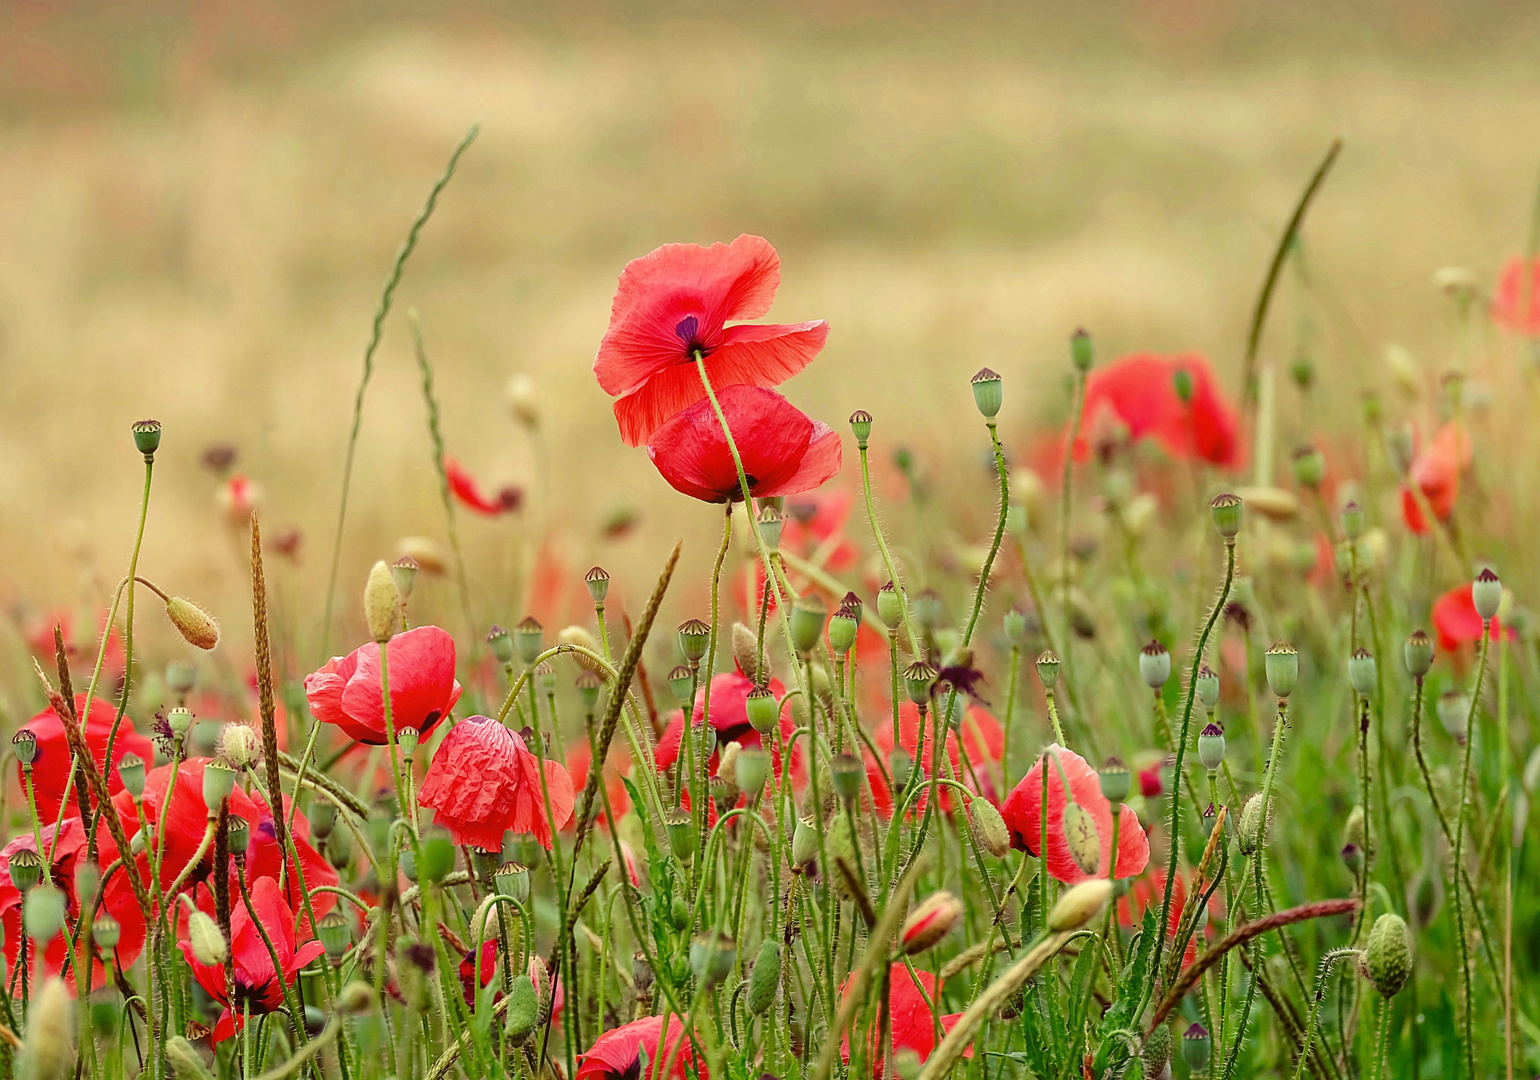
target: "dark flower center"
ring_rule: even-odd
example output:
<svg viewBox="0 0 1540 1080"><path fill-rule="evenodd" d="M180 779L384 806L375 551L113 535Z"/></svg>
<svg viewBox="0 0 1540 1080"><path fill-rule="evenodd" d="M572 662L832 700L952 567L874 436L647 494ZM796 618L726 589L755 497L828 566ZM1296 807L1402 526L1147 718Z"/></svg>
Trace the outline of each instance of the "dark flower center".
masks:
<svg viewBox="0 0 1540 1080"><path fill-rule="evenodd" d="M699 336L699 320L695 315L685 317L676 324L675 333L684 345L687 357L692 362L697 351L702 357L709 356L713 350Z"/></svg>

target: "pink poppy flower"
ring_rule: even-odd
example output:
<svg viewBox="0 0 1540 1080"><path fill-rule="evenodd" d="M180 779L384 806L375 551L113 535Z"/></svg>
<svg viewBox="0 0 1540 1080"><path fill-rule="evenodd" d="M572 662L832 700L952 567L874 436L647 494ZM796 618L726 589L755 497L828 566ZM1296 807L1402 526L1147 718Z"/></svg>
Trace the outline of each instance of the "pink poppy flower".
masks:
<svg viewBox="0 0 1540 1080"><path fill-rule="evenodd" d="M542 788L540 762L519 736L491 717L473 716L456 724L434 754L419 795L419 803L434 809L436 823L448 829L456 844L500 850L505 832L530 833L548 850L552 843L551 822L547 820L545 799L548 793L555 827L561 829L573 813L575 798L571 777L559 761L544 761L545 784Z"/></svg>
<svg viewBox="0 0 1540 1080"><path fill-rule="evenodd" d="M685 1038L686 1024L679 1016L673 1015L668 1018L667 1042L663 1043L664 1016L648 1016L605 1032L599 1036L587 1052L580 1055L575 1080L657 1080L665 1061L673 1054L673 1066L668 1074L669 1080L684 1080L688 1077L710 1080L705 1061L695 1059L693 1047ZM646 1054L648 1065L644 1076L640 1071L641 1052Z"/></svg>
<svg viewBox="0 0 1540 1080"><path fill-rule="evenodd" d="M1097 772L1082 757L1054 743L1045 752L1007 798L1001 813L1011 833L1013 846L1036 857L1042 829L1043 769L1048 768L1047 862L1050 875L1067 884L1075 884L1095 876L1106 876L1111 859L1112 806L1102 794ZM1067 777L1076 803L1089 811L1100 841L1100 856L1097 875L1087 874L1079 868L1071 854L1063 826L1067 800L1063 777ZM1143 872L1149 860L1149 843L1134 810L1120 804L1118 848L1115 877L1133 877ZM1056 766L1049 756L1059 759Z"/></svg>
<svg viewBox="0 0 1540 1080"><path fill-rule="evenodd" d="M1076 459L1086 460L1099 430L1111 424L1121 424L1130 440L1155 439L1171 457L1206 461L1226 468L1238 465L1243 454L1237 411L1224 396L1204 356L1189 353L1170 356L1143 353L1127 356L1093 372L1087 379L1080 440L1074 449ZM1183 402L1177 393L1175 382L1178 372L1185 372L1192 381L1190 400Z"/></svg>
<svg viewBox="0 0 1540 1080"><path fill-rule="evenodd" d="M1525 336L1540 336L1540 258L1531 263L1516 255L1506 263L1499 277L1490 311L1495 322Z"/></svg>
<svg viewBox="0 0 1540 1080"><path fill-rule="evenodd" d="M1451 422L1442 426L1428 446L1417 453L1409 469L1409 477L1420 489L1435 517L1441 521L1447 520L1453 512L1458 495L1462 474L1471 464L1472 450L1469 435L1457 424ZM1402 484L1403 517L1409 529L1416 534L1425 534L1430 530L1421 509L1408 484Z"/></svg>
<svg viewBox="0 0 1540 1080"><path fill-rule="evenodd" d="M452 635L436 626L421 626L392 637L388 645L388 667L393 725L397 731L410 726L424 735L451 710L461 694L461 686L454 677L456 654ZM378 643L369 642L345 657L334 657L320 669L305 678L305 689L310 708L317 720L335 725L359 742L382 746L386 741Z"/></svg>

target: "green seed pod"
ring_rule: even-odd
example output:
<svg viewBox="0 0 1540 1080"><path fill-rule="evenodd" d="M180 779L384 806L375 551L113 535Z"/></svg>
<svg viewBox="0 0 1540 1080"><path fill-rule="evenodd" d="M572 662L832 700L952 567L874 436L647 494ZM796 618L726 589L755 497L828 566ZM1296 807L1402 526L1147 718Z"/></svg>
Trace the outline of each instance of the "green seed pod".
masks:
<svg viewBox="0 0 1540 1080"><path fill-rule="evenodd" d="M684 665L678 665L669 672L667 680L678 704L681 709L689 711L693 705L693 694L695 686L695 678L690 669Z"/></svg>
<svg viewBox="0 0 1540 1080"><path fill-rule="evenodd" d="M14 887L24 894L28 894L41 880L43 868L43 861L41 856L31 848L21 848L10 857L8 866L10 879Z"/></svg>
<svg viewBox="0 0 1540 1080"><path fill-rule="evenodd" d="M527 616L513 628L512 636L516 655L523 664L530 665L534 663L544 648L544 632L542 624L532 616Z"/></svg>
<svg viewBox="0 0 1540 1080"><path fill-rule="evenodd" d="M130 429L136 448L147 460L151 460L158 449L162 434L162 425L158 420L150 419L135 422Z"/></svg>
<svg viewBox="0 0 1540 1080"><path fill-rule="evenodd" d="M23 906L23 923L27 935L37 943L47 943L59 934L64 925L67 899L63 891L49 884L37 886L26 893Z"/></svg>
<svg viewBox="0 0 1540 1080"><path fill-rule="evenodd" d="M694 857L697 846L697 834L690 811L678 809L665 814L665 826L670 848L677 859L687 863Z"/></svg>
<svg viewBox="0 0 1540 1080"><path fill-rule="evenodd" d="M996 858L1003 858L1010 849L1009 832L1000 812L989 800L981 797L972 799L968 805L968 816L971 835L979 848Z"/></svg>
<svg viewBox="0 0 1540 1080"><path fill-rule="evenodd" d="M575 679L575 685L585 710L589 713L593 712L597 707L603 684L601 679L592 672L583 669Z"/></svg>
<svg viewBox="0 0 1540 1080"><path fill-rule="evenodd" d="M935 683L936 673L934 668L922 661L917 661L907 667L904 673L906 690L911 702L917 705L928 703L931 688Z"/></svg>
<svg viewBox="0 0 1540 1080"><path fill-rule="evenodd" d="M1408 673L1416 679L1425 676L1430 669L1434 658L1434 645L1424 630L1418 629L1410 635L1404 647L1404 661Z"/></svg>
<svg viewBox="0 0 1540 1080"><path fill-rule="evenodd" d="M893 582L889 581L880 588L877 597L877 609L879 617L890 631L896 631L904 622L904 602Z"/></svg>
<svg viewBox="0 0 1540 1080"><path fill-rule="evenodd" d="M1217 771L1224 762L1226 750L1226 741L1222 727L1216 723L1209 723L1202 730L1198 738L1197 747L1199 759L1205 769L1211 772Z"/></svg>
<svg viewBox="0 0 1540 1080"><path fill-rule="evenodd" d="M1013 647L1018 647L1024 643L1026 635L1026 618L1024 613L1018 608L1014 606L1007 610L1002 619L1002 629L1008 643Z"/></svg>
<svg viewBox="0 0 1540 1080"><path fill-rule="evenodd" d="M1387 913L1379 916L1372 927L1368 940L1365 960L1371 983L1381 996L1387 998L1395 996L1403 987L1411 975L1413 967L1412 939L1405 921L1397 914Z"/></svg>
<svg viewBox="0 0 1540 1080"><path fill-rule="evenodd" d="M762 942L749 977L746 995L746 1003L751 1015L764 1015L774 1003L779 987L782 967L779 943L773 938L767 938Z"/></svg>
<svg viewBox="0 0 1540 1080"><path fill-rule="evenodd" d="M1356 693L1363 697L1369 697L1376 690L1377 674L1375 657L1362 647L1354 651L1348 661L1348 672L1350 684Z"/></svg>
<svg viewBox="0 0 1540 1080"><path fill-rule="evenodd" d="M864 611L863 601L854 591L848 591L840 600L840 608L849 612L859 624Z"/></svg>
<svg viewBox="0 0 1540 1080"><path fill-rule="evenodd" d="M1194 1022L1185 1032L1182 1039L1182 1055L1193 1076L1200 1075L1206 1071L1209 1063L1212 1045L1210 1033L1199 1023Z"/></svg>
<svg viewBox="0 0 1540 1080"><path fill-rule="evenodd" d="M1363 535L1365 524L1365 516L1362 507L1355 501L1350 501L1343 508L1341 514L1341 522L1344 535L1351 541L1356 541Z"/></svg>
<svg viewBox="0 0 1540 1080"><path fill-rule="evenodd" d="M1206 712L1212 713L1218 703L1220 694L1220 681L1218 675L1206 663L1200 666L1196 680L1196 689L1198 698Z"/></svg>
<svg viewBox="0 0 1540 1080"><path fill-rule="evenodd" d="M855 642L859 625L859 612L842 605L831 618L828 625L828 639L831 650L838 656L843 656L849 652Z"/></svg>
<svg viewBox="0 0 1540 1080"><path fill-rule="evenodd" d="M678 627L678 639L681 652L687 662L693 665L699 663L705 656L710 644L710 626L701 620L692 618L687 620Z"/></svg>
<svg viewBox="0 0 1540 1080"><path fill-rule="evenodd" d="M847 803L853 802L859 795L864 774L864 768L857 758L847 753L842 753L833 758L830 765L831 786L838 797Z"/></svg>
<svg viewBox="0 0 1540 1080"><path fill-rule="evenodd" d="M800 818L796 821L792 839L791 852L794 865L804 867L810 864L818 857L818 837L817 828L813 821L807 818Z"/></svg>
<svg viewBox="0 0 1540 1080"><path fill-rule="evenodd" d="M393 580L403 601L409 598L414 588L420 568L418 562L409 555L403 555L390 564Z"/></svg>
<svg viewBox="0 0 1540 1080"><path fill-rule="evenodd" d="M738 790L751 799L762 792L768 778L771 763L770 756L762 747L747 747L739 750L735 758L733 773Z"/></svg>
<svg viewBox="0 0 1540 1080"><path fill-rule="evenodd" d="M888 763L894 791L902 791L908 783L913 771L913 758L903 747L897 747L889 753Z"/></svg>
<svg viewBox="0 0 1540 1080"><path fill-rule="evenodd" d="M12 737L13 752L19 764L25 769L29 769L36 757L38 744L35 734L31 729L23 728Z"/></svg>
<svg viewBox="0 0 1540 1080"><path fill-rule="evenodd" d="M780 713L780 703L768 687L759 686L751 690L747 696L745 705L747 718L751 726L762 735L772 731L776 726Z"/></svg>
<svg viewBox="0 0 1540 1080"><path fill-rule="evenodd" d="M917 1080L921 1073L923 1064L916 1051L910 1048L906 1047L896 1050L894 1057L894 1068L899 1080Z"/></svg>
<svg viewBox="0 0 1540 1080"><path fill-rule="evenodd" d="M1470 709L1471 698L1461 691L1449 690L1440 695L1436 703L1436 711L1441 724L1451 737L1461 741L1465 738Z"/></svg>
<svg viewBox="0 0 1540 1080"><path fill-rule="evenodd" d="M217 815L219 805L233 793L236 776L235 770L215 762L209 762L205 767L202 780L202 796L211 816Z"/></svg>
<svg viewBox="0 0 1540 1080"><path fill-rule="evenodd" d="M795 650L800 654L808 653L816 647L827 616L827 609L822 599L816 594L808 594L798 599L792 606L790 621L791 636Z"/></svg>
<svg viewBox="0 0 1540 1080"><path fill-rule="evenodd" d="M118 921L108 913L104 912L97 917L92 926L92 937L96 944L106 950L110 951L116 948L121 938L121 927Z"/></svg>
<svg viewBox="0 0 1540 1080"><path fill-rule="evenodd" d="M1172 1039L1170 1025L1166 1023L1161 1023L1145 1037L1141 1055L1145 1080L1158 1080L1163 1075L1170 1060L1172 1049Z"/></svg>
<svg viewBox="0 0 1540 1080"><path fill-rule="evenodd" d="M1159 690L1171 676L1171 659L1169 651L1159 641L1151 640L1141 651L1139 657L1139 668L1141 677L1151 689Z"/></svg>
<svg viewBox="0 0 1540 1080"><path fill-rule="evenodd" d="M1326 463L1324 455L1314 446L1306 445L1295 450L1291 460L1295 481L1302 486L1313 490L1319 488L1325 477Z"/></svg>
<svg viewBox="0 0 1540 1080"><path fill-rule="evenodd" d="M1086 373L1092 365L1094 352L1092 337L1085 329L1081 328L1075 331L1070 340L1070 347L1072 363L1076 370L1082 374Z"/></svg>
<svg viewBox="0 0 1540 1080"><path fill-rule="evenodd" d="M602 604L606 599L610 583L610 576L606 570L599 566L594 566L586 574L584 580L592 601L596 604Z"/></svg>
<svg viewBox="0 0 1540 1080"><path fill-rule="evenodd" d="M1131 772L1120 759L1114 756L1107 758L1098 775L1102 796L1115 805L1124 801L1130 793L1132 782Z"/></svg>
<svg viewBox="0 0 1540 1080"><path fill-rule="evenodd" d="M676 893L671 902L669 912L670 921L676 930L683 931L691 925L691 912L689 903L683 896Z"/></svg>
<svg viewBox="0 0 1540 1080"><path fill-rule="evenodd" d="M375 563L367 578L363 600L366 625L373 641L387 642L400 627L402 604L402 598L388 564L381 560Z"/></svg>
<svg viewBox="0 0 1540 1080"><path fill-rule="evenodd" d="M1187 369L1182 368L1173 372L1172 379L1173 388L1180 402L1184 404L1190 402L1194 387L1192 375Z"/></svg>
<svg viewBox="0 0 1540 1080"><path fill-rule="evenodd" d="M245 857L250 842L250 829L248 820L241 815L231 814L227 819L228 848L232 856L239 860ZM334 843L340 838L346 838L346 833L338 832L331 838Z"/></svg>
<svg viewBox="0 0 1540 1080"><path fill-rule="evenodd" d="M933 630L940 624L942 613L942 606L940 598L933 589L925 589L914 599L914 610L916 618L922 628L928 631Z"/></svg>
<svg viewBox="0 0 1540 1080"><path fill-rule="evenodd" d="M540 1009L538 997L531 978L528 974L520 974L514 978L512 987L509 993L510 1001L506 1011L504 1025L506 1034L516 1044L524 1044L536 1029Z"/></svg>
<svg viewBox="0 0 1540 1080"><path fill-rule="evenodd" d="M1264 657L1266 677L1270 688L1278 699L1287 699L1297 685L1299 669L1299 660L1297 650L1287 642L1280 640L1267 650Z"/></svg>
<svg viewBox="0 0 1540 1080"><path fill-rule="evenodd" d="M338 1010L347 1015L359 1015L372 1009L377 999L372 987L360 980L355 979L344 985L337 997Z"/></svg>
<svg viewBox="0 0 1540 1080"><path fill-rule="evenodd" d="M197 684L198 670L194 664L185 660L173 660L167 664L164 676L168 689L179 695L185 695L191 692Z"/></svg>
<svg viewBox="0 0 1540 1080"><path fill-rule="evenodd" d="M1236 495L1229 493L1223 493L1214 497L1210 504L1211 515L1216 528L1223 537L1230 540L1239 534L1243 513L1243 501Z"/></svg>
<svg viewBox="0 0 1540 1080"><path fill-rule="evenodd" d="M1057 684L1061 662L1057 654L1050 650L1045 650L1036 658L1036 667L1041 682L1045 689L1052 691Z"/></svg>
<svg viewBox="0 0 1540 1080"><path fill-rule="evenodd" d="M758 516L758 527L760 536L764 543L767 550L773 552L778 550L784 526L784 517L781 511L773 505L764 505L760 510Z"/></svg>
<svg viewBox="0 0 1540 1080"><path fill-rule="evenodd" d="M422 854L418 870L421 880L430 884L442 881L453 870L455 859L455 848L451 840L444 836L432 836L424 839L420 845Z"/></svg>
<svg viewBox="0 0 1540 1080"><path fill-rule="evenodd" d="M346 916L336 909L318 919L318 937L321 941L328 957L335 960L341 958L353 943L352 929Z"/></svg>
<svg viewBox="0 0 1540 1080"><path fill-rule="evenodd" d="M1471 595L1473 604L1479 616L1485 621L1489 621L1496 616L1502 599L1502 587L1499 577L1489 568L1483 568L1473 582Z"/></svg>
<svg viewBox="0 0 1540 1080"><path fill-rule="evenodd" d="M504 666L511 665L515 656L515 651L512 636L508 630L497 624L493 624L485 639L495 660Z"/></svg>
<svg viewBox="0 0 1540 1080"><path fill-rule="evenodd" d="M142 796L145 785L145 761L131 752L123 755L118 764L118 772L124 788L136 800Z"/></svg>
<svg viewBox="0 0 1540 1080"><path fill-rule="evenodd" d="M1101 854L1101 843L1095 822L1089 811L1078 803L1071 801L1064 806L1063 829L1071 856L1083 873L1094 874L1098 873Z"/></svg>
<svg viewBox="0 0 1540 1080"><path fill-rule="evenodd" d="M988 367L983 367L972 377L971 386L975 402L981 414L988 420L994 420L1003 404L1002 378Z"/></svg>
<svg viewBox="0 0 1540 1080"><path fill-rule="evenodd" d="M501 865L494 875L494 888L499 895L510 897L522 905L527 903L530 895L530 875L526 866L514 860L508 860Z"/></svg>
<svg viewBox="0 0 1540 1080"><path fill-rule="evenodd" d="M713 932L698 935L692 940L690 948L690 960L691 970L700 984L707 987L718 986L731 971L736 958L736 943L733 938L725 934Z"/></svg>
<svg viewBox="0 0 1540 1080"><path fill-rule="evenodd" d="M873 419L870 413L864 410L857 410L849 416L849 422L859 447L864 448L869 438Z"/></svg>

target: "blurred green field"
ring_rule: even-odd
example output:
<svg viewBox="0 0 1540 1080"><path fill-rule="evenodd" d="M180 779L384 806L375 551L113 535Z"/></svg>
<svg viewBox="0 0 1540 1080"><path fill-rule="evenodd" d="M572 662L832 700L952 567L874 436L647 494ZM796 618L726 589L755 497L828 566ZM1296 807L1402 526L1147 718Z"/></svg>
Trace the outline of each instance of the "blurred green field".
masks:
<svg viewBox="0 0 1540 1080"><path fill-rule="evenodd" d="M484 124L406 273L368 400L342 579L351 583L402 534L444 535L404 311L417 308L437 371L450 451L490 484L521 483L532 492L522 521L464 524L483 614L507 619L523 532L546 523L572 565L651 566L676 534L708 546L716 515L678 503L640 452L624 449L589 368L620 266L659 243L763 233L781 250L785 278L773 319L827 318L834 329L822 360L787 388L795 403L838 426L858 406L943 476L979 449L949 418L967 408L965 376L985 362L1008 377L1004 430L1013 450L1064 411L1064 339L1077 324L1094 330L1104 356L1142 348L1207 352L1233 390L1250 305L1284 217L1328 141L1341 135L1347 148L1308 225L1309 293L1284 282L1265 353L1285 363L1303 324L1326 388L1306 426L1323 431L1352 418L1357 392L1387 382L1378 357L1387 341L1406 344L1432 380L1459 347L1452 305L1431 286L1435 268L1466 264L1485 281L1524 242L1539 156L1540 70L1532 63L1540 19L1520 4L1263 5L1207 0L1093 5L757 6L586 4L530 11L476 4L11 4L0 40L0 534L6 538L0 600L19 613L101 600L130 542L140 465L125 434L130 421L153 414L166 424L144 564L207 601L244 635L243 572L198 456L212 442L238 447L238 468L262 484L268 530L298 526L305 537L301 568L285 572L300 622L319 616L351 401L370 318L393 253L453 144L476 118ZM541 391L550 482L502 402L503 383L525 371ZM625 541L604 542L597 526L619 503L636 508L641 522Z"/></svg>

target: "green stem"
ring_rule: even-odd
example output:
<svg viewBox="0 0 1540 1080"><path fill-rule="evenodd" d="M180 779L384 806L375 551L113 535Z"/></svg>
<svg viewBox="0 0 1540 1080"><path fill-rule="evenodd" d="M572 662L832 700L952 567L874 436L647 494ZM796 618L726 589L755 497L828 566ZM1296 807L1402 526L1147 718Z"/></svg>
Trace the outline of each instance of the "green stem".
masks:
<svg viewBox="0 0 1540 1080"><path fill-rule="evenodd" d="M1452 882L1454 889L1464 1015L1462 1029L1468 1078L1476 1080L1472 981L1470 969L1469 945L1466 933L1463 896L1459 879L1462 863L1472 750L1476 733L1474 729L1479 713L1479 705L1487 663L1491 631L1491 619L1484 619L1476 676L1465 731L1459 792L1456 808L1456 819Z"/></svg>
<svg viewBox="0 0 1540 1080"><path fill-rule="evenodd" d="M858 442L862 486L868 521L885 567L900 601L903 623L910 640L911 655L920 658L923 654L920 646L921 638L914 626L906 592L877 518L872 490L866 439Z"/></svg>

